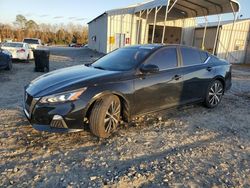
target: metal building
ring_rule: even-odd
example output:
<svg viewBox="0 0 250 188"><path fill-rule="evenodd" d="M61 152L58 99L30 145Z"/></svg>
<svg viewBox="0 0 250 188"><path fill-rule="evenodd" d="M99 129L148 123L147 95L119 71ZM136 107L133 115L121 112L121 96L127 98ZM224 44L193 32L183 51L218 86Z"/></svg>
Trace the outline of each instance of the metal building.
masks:
<svg viewBox="0 0 250 188"><path fill-rule="evenodd" d="M244 63L246 59L248 45L249 39L250 19L245 19L243 20L237 20L234 24L234 21L224 21L220 22L208 23L206 30L206 34L204 43L203 47L202 41L205 27L204 23L195 29L194 46L199 48L203 48L212 53L214 52L219 58L227 59L230 63ZM218 32L218 36L216 40L216 33L219 26ZM227 54L227 49L228 51L228 57Z"/></svg>
<svg viewBox="0 0 250 188"><path fill-rule="evenodd" d="M107 11L101 15L89 22L89 48L105 53L112 51L120 47L137 44L158 43L173 43L178 44L193 45L194 34L196 23L195 18L197 17L236 12L238 12L240 7L239 3L235 0L155 0L151 0L143 3L130 6L124 8Z"/></svg>

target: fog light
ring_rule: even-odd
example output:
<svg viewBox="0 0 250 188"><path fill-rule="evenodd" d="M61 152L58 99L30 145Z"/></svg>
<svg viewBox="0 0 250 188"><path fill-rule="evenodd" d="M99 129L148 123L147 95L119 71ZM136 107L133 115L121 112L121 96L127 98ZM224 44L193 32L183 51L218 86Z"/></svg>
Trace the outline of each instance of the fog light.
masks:
<svg viewBox="0 0 250 188"><path fill-rule="evenodd" d="M56 128L63 128L67 129L68 127L64 120L62 116L58 115L54 115L54 116L50 124L51 127Z"/></svg>

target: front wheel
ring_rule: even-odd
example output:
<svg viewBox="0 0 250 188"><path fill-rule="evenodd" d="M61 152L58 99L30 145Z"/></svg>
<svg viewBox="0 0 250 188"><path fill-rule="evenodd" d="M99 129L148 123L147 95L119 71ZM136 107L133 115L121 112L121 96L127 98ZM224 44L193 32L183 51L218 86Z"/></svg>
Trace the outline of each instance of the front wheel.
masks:
<svg viewBox="0 0 250 188"><path fill-rule="evenodd" d="M221 81L217 80L213 81L209 86L207 92L205 101L205 105L209 108L214 108L218 106L222 99L223 93L224 95L224 87Z"/></svg>
<svg viewBox="0 0 250 188"><path fill-rule="evenodd" d="M101 98L96 101L91 112L89 120L91 132L95 135L101 138L108 138L116 129L119 124L120 120L121 112L121 106L120 101L118 97L114 95L108 95Z"/></svg>

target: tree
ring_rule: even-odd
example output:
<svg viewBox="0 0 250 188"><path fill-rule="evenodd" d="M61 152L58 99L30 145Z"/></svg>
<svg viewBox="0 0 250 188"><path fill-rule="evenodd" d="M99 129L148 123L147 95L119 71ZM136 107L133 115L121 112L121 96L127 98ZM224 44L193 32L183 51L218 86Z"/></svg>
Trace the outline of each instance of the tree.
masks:
<svg viewBox="0 0 250 188"><path fill-rule="evenodd" d="M34 21L32 20L30 20L26 22L25 25L26 29L35 30L37 30L39 28L38 24Z"/></svg>
<svg viewBox="0 0 250 188"><path fill-rule="evenodd" d="M38 25L34 20L28 20L22 15L17 15L16 17L16 21L11 25L5 24L1 24L0 22L0 40L11 39L14 41L21 41L25 38L39 38L41 39L43 43L54 44L65 44L67 45L73 42L74 43L84 44L87 43L88 37L88 28L78 24L70 23L66 25L62 23L56 24L45 24L43 23Z"/></svg>
<svg viewBox="0 0 250 188"><path fill-rule="evenodd" d="M57 36L57 43L62 44L65 42L65 31L63 29L59 29L56 34Z"/></svg>
<svg viewBox="0 0 250 188"><path fill-rule="evenodd" d="M16 18L16 24L22 29L24 29L26 26L27 19L22 15L17 15Z"/></svg>

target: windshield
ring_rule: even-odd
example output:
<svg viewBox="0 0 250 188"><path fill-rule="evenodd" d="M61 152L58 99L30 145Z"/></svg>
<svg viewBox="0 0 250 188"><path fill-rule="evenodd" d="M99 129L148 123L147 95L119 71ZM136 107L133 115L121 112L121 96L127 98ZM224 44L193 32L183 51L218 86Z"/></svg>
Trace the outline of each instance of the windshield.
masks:
<svg viewBox="0 0 250 188"><path fill-rule="evenodd" d="M21 48L23 47L23 44L19 43L5 43L4 42L3 47L8 47Z"/></svg>
<svg viewBox="0 0 250 188"><path fill-rule="evenodd" d="M105 70L118 71L127 71L132 69L136 67L136 65L140 62L150 53L151 49L145 48L123 48L116 50L98 60L94 63L92 65L93 67Z"/></svg>
<svg viewBox="0 0 250 188"><path fill-rule="evenodd" d="M23 41L24 43L33 44L39 44L39 40L35 39L24 39Z"/></svg>

